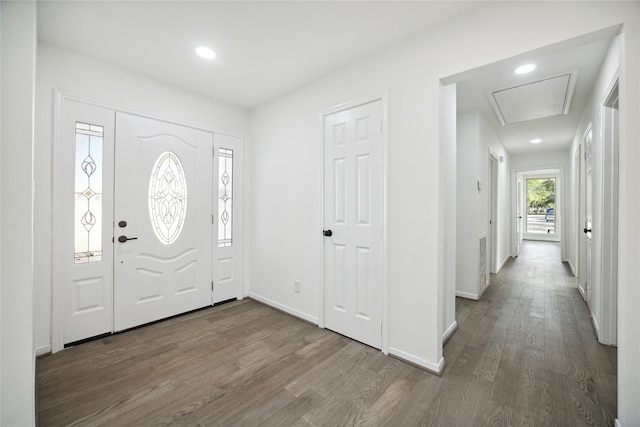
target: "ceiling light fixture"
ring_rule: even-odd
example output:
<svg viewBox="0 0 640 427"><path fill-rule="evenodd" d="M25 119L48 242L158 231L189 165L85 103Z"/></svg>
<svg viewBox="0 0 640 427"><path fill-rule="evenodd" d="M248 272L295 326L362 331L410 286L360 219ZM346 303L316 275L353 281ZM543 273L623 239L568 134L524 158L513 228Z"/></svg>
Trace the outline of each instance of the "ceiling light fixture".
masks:
<svg viewBox="0 0 640 427"><path fill-rule="evenodd" d="M195 49L196 53L201 57L205 59L212 59L216 57L216 53L213 50L208 47L204 46L200 46Z"/></svg>
<svg viewBox="0 0 640 427"><path fill-rule="evenodd" d="M515 73L518 74L524 74L528 73L532 71L536 68L536 65L534 64L526 64L516 68Z"/></svg>
<svg viewBox="0 0 640 427"><path fill-rule="evenodd" d="M534 139L532 139L528 142L535 144L539 144L538 143L542 142L542 139L538 138Z"/></svg>

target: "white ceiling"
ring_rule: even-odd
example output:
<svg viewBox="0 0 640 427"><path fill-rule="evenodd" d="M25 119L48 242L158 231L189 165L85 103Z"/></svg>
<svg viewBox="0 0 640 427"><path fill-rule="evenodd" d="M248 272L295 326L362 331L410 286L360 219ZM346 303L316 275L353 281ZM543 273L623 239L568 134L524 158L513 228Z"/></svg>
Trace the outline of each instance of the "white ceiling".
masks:
<svg viewBox="0 0 640 427"><path fill-rule="evenodd" d="M478 1L256 1L43 1L38 6L38 40L93 57L194 92L245 108L252 108L319 78L356 60L477 6ZM215 60L207 62L196 56L193 50L200 45L208 45L219 55Z"/></svg>
<svg viewBox="0 0 640 427"><path fill-rule="evenodd" d="M96 58L187 90L244 108L251 109L319 78L354 61L468 11L482 3L478 1L148 1L69 1L45 0L38 4L38 36L40 41ZM453 77L458 84L458 111L481 110L508 150L513 154L569 147L583 107L614 31L607 31L585 44L530 53ZM580 70L570 112L566 115L501 126L492 110L486 92L547 77ZM214 61L205 61L195 55L193 50L200 45L209 45L219 55ZM524 61L538 63L535 73L524 76L514 76L513 69ZM543 138L543 143L535 146L526 142L533 137Z"/></svg>
<svg viewBox="0 0 640 427"><path fill-rule="evenodd" d="M524 154L543 151L568 149L579 124L582 113L613 36L617 33L617 29L613 28L588 37L581 41L569 41L565 44L551 47L537 52L528 52L513 58L466 73L472 77L454 76L449 80L457 82L458 112L480 110L496 133L505 148L513 155ZM518 86L574 72L578 72L570 109L568 113L510 124L502 125L492 107L487 92ZM517 67L527 63L534 63L538 66L533 72L523 75L518 75L513 72ZM512 105L514 114L524 114L522 106ZM541 144L530 144L529 140L538 138L542 139ZM531 94L532 99L540 95Z"/></svg>

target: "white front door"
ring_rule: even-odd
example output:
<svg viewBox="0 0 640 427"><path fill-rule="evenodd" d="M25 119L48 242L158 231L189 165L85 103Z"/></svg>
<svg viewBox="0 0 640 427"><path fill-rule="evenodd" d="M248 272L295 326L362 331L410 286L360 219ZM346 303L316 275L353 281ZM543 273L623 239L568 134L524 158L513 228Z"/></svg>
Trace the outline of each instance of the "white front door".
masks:
<svg viewBox="0 0 640 427"><path fill-rule="evenodd" d="M372 103L324 116L324 232L325 324L327 328L377 348L381 348L381 330L383 263L384 166L382 136L382 101Z"/></svg>
<svg viewBox="0 0 640 427"><path fill-rule="evenodd" d="M213 133L130 114L118 112L116 116L115 160L114 255L114 329L119 331L206 306L211 304L211 292L212 172Z"/></svg>
<svg viewBox="0 0 640 427"><path fill-rule="evenodd" d="M71 99L61 94L57 94L54 160L53 207L54 234L52 351L59 351L67 344L133 327L229 299L242 297L242 146L240 137L210 132Z"/></svg>

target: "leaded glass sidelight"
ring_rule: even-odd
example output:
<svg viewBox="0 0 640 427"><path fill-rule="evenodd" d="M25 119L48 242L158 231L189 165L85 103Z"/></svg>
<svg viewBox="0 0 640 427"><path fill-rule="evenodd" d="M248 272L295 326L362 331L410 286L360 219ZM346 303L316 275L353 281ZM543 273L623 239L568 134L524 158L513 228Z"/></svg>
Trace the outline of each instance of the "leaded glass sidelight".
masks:
<svg viewBox="0 0 640 427"><path fill-rule="evenodd" d="M178 157L173 152L167 151L160 154L153 167L151 174L149 188L149 211L153 229L158 239L164 244L169 245L177 240L183 228L186 216L187 206L187 182L182 165Z"/></svg>
<svg viewBox="0 0 640 427"><path fill-rule="evenodd" d="M233 150L221 148L219 150L219 163L218 184L219 188L218 209L218 247L228 247L232 246L233 192Z"/></svg>
<svg viewBox="0 0 640 427"><path fill-rule="evenodd" d="M74 238L74 263L81 263L97 262L102 260L102 229L103 211L102 174L103 163L102 159L104 128L98 125L76 122L75 131L76 146L75 165Z"/></svg>

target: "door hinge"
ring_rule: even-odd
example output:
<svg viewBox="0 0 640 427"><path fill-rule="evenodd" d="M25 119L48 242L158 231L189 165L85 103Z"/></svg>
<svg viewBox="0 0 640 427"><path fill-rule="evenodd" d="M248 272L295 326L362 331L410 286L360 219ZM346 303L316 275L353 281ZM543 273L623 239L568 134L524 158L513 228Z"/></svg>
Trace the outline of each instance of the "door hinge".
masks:
<svg viewBox="0 0 640 427"><path fill-rule="evenodd" d="M214 283L212 280L211 285L211 289L213 292L214 288Z"/></svg>

